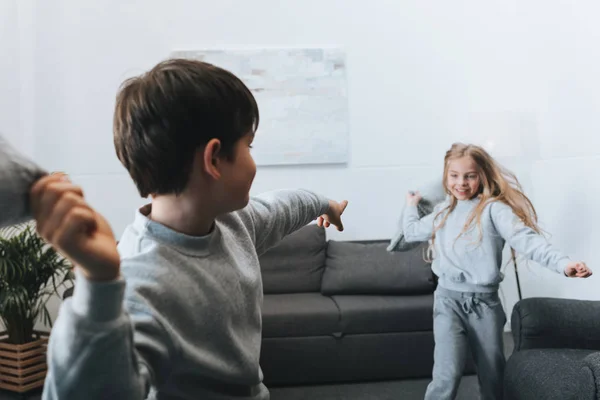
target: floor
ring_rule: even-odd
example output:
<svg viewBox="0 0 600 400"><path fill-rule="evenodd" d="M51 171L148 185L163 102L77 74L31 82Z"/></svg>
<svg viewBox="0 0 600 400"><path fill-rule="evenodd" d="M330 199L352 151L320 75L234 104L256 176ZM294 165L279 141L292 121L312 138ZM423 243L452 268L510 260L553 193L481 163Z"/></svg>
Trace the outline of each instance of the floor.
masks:
<svg viewBox="0 0 600 400"><path fill-rule="evenodd" d="M309 399L324 400L422 400L427 386L430 379L423 379L421 380L410 380L356 384L323 386L319 387L315 386L298 388L275 389L271 389L271 400L305 400ZM467 376L462 379L456 400L475 400L479 398L477 380L476 376Z"/></svg>
<svg viewBox="0 0 600 400"><path fill-rule="evenodd" d="M412 379L397 381L365 383L357 383L342 385L330 385L278 388L270 388L271 400L355 400L422 400L430 379ZM473 375L463 377L459 389L456 400L475 400L479 399L477 376ZM508 332L505 336L505 353L508 357L512 352L514 346L512 337Z"/></svg>
<svg viewBox="0 0 600 400"><path fill-rule="evenodd" d="M271 400L400 400L422 400L428 383L429 379L411 380L365 383L359 384L314 386L287 388L271 388ZM456 400L474 400L478 398L477 390L478 386L476 376L466 376L462 380ZM22 397L6 392L0 391L0 400L11 400L15 399L32 400L41 400L41 391L32 392Z"/></svg>
<svg viewBox="0 0 600 400"><path fill-rule="evenodd" d="M399 400L422 400L428 383L430 379L413 379L397 381L362 383L311 386L278 388L271 388L271 400ZM456 400L478 400L478 385L476 376L465 376L462 380ZM0 400L11 400L15 399L30 400L41 400L41 391L37 390L24 396L15 395L5 391L0 391ZM505 352L507 356L512 353L513 343L510 333L505 335Z"/></svg>

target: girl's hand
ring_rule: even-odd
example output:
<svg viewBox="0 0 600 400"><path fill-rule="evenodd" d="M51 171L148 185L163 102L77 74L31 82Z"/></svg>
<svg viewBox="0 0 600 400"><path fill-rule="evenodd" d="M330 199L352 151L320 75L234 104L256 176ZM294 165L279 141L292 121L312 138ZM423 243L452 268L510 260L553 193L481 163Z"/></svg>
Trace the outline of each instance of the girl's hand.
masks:
<svg viewBox="0 0 600 400"><path fill-rule="evenodd" d="M587 266L584 262L576 261L568 264L565 268L565 275L568 277L573 277L586 278L592 275L592 271Z"/></svg>
<svg viewBox="0 0 600 400"><path fill-rule="evenodd" d="M423 197L419 194L421 193L417 191L415 192L411 191L407 193L406 200L407 205L412 206L416 206L422 198Z"/></svg>

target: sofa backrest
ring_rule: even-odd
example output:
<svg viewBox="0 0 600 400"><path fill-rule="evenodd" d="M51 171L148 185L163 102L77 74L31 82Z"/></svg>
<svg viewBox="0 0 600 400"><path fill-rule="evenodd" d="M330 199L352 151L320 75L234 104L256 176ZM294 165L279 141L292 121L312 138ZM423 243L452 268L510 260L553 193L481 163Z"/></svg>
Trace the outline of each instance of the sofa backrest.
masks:
<svg viewBox="0 0 600 400"><path fill-rule="evenodd" d="M323 295L411 295L431 293L436 289L430 265L425 259L426 243L402 252L387 252L389 241L351 242L345 242L330 240L328 243L326 263L322 280L321 291Z"/></svg>
<svg viewBox="0 0 600 400"><path fill-rule="evenodd" d="M286 237L276 246L259 257L263 282L263 290L265 294L314 292L321 292L326 295L351 294L374 294L407 295L433 292L434 288L433 276L430 266L424 259L425 244L404 252L391 253L386 250L389 240L361 241L326 241L326 231L312 223Z"/></svg>
<svg viewBox="0 0 600 400"><path fill-rule="evenodd" d="M263 290L264 294L317 292L320 291L322 275L325 265L327 243L325 230L312 223L285 237L280 243L259 257L263 283Z"/></svg>

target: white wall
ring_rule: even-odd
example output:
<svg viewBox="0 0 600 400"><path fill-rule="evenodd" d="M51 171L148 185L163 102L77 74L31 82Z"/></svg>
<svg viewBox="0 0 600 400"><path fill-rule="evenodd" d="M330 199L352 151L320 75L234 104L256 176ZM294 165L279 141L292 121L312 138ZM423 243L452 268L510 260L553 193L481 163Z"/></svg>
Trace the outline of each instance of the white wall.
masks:
<svg viewBox="0 0 600 400"><path fill-rule="evenodd" d="M589 263L598 273L588 280L566 280L537 266L520 267L524 295L599 299L600 258L593 249L598 239L596 199L600 194L598 146L599 54L596 50L600 29L594 18L600 10L596 2L567 3L556 0L477 2L461 0L451 2L331 0L279 1L274 0L236 1L115 1L77 2L76 1L38 2L30 17L35 21L33 76L35 99L33 105L36 159L49 169L68 171L84 188L91 203L108 217L118 235L131 220L135 209L142 201L113 153L111 129L112 110L118 85L126 78L146 70L177 49L264 47L343 46L347 52L351 140L351 161L347 167L306 167L260 168L253 192L291 186L312 188L336 199L349 198L344 233L331 232L330 237L339 240L389 238L395 229L405 191L440 175L444 152L455 139L495 143L495 154L517 169L527 191L537 207L544 227L553 234L552 241L566 252ZM515 300L514 277L508 273L504 288L509 312Z"/></svg>
<svg viewBox="0 0 600 400"><path fill-rule="evenodd" d="M19 92L19 58L18 54L19 32L17 14L17 0L0 2L0 52L2 59L0 66L0 104L0 131L12 142L17 142L20 128L19 116L20 104L17 98L9 94L14 94Z"/></svg>
<svg viewBox="0 0 600 400"><path fill-rule="evenodd" d="M33 31L31 27L33 23L33 0L3 0L0 4L0 53L1 57L0 68L0 132L16 147L26 154L33 156L33 66Z"/></svg>

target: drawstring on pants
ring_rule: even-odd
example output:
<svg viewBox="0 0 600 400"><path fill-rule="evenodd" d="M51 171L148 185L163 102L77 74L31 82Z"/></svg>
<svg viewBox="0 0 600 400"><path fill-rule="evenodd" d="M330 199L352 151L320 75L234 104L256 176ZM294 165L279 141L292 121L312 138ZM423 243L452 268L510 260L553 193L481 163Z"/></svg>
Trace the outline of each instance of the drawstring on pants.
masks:
<svg viewBox="0 0 600 400"><path fill-rule="evenodd" d="M473 296L469 296L471 297L468 297L463 301L461 305L463 310L466 314L468 314L472 312L479 318L480 316L477 311L476 307L479 305L480 301L479 299Z"/></svg>

